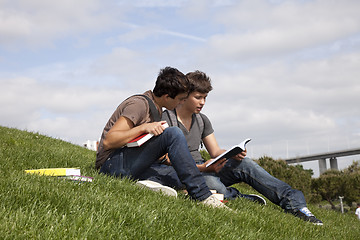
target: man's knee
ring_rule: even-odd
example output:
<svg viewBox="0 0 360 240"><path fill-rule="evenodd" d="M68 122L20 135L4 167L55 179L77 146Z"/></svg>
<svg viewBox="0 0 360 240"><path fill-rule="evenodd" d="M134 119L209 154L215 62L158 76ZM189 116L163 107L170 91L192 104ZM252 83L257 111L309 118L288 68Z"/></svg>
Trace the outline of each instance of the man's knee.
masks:
<svg viewBox="0 0 360 240"><path fill-rule="evenodd" d="M254 161L250 158L246 157L240 161L238 161L234 159L229 159L229 163L225 166L228 170L232 169L232 171L236 171L239 170L242 172L246 172L261 171L262 169L262 167L260 166Z"/></svg>
<svg viewBox="0 0 360 240"><path fill-rule="evenodd" d="M248 157L246 157L242 160L242 164L254 167L259 167L259 166L255 161Z"/></svg>
<svg viewBox="0 0 360 240"><path fill-rule="evenodd" d="M183 135L183 134L180 128L176 127L169 127L165 129L164 132L171 135Z"/></svg>
<svg viewBox="0 0 360 240"><path fill-rule="evenodd" d="M246 157L240 161L233 159L229 159L228 163L225 166L229 168L235 169L236 168L250 168L258 166L256 162L251 159L247 157Z"/></svg>
<svg viewBox="0 0 360 240"><path fill-rule="evenodd" d="M184 137L183 133L180 128L176 127L169 127L165 129L163 133L165 137L166 136L169 139L175 139L184 138Z"/></svg>

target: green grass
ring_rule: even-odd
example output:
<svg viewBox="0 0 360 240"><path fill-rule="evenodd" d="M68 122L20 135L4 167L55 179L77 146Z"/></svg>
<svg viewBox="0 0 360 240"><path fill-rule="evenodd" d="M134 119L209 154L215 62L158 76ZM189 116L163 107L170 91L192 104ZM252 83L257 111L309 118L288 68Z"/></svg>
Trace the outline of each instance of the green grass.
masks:
<svg viewBox="0 0 360 240"><path fill-rule="evenodd" d="M266 207L241 199L231 201L226 204L237 212L233 213L222 209L214 209L200 205L180 194L177 199L137 187L132 181L100 175L94 170L95 152L83 148L60 140L33 133L0 127L0 217L0 239L360 239L360 223L352 212L347 214L317 208L310 205L312 212L324 222L324 226L316 226L302 221L289 214L285 214L279 207L270 203ZM49 167L80 167L83 175L95 177L93 183L78 183L57 178L25 174L23 170ZM239 188L246 193L254 192L240 185Z"/></svg>

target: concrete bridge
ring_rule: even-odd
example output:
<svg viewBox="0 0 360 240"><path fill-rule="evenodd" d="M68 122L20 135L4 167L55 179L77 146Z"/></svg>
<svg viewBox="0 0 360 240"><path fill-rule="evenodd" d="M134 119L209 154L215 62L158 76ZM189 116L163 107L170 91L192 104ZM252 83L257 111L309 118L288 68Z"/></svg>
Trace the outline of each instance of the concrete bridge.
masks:
<svg viewBox="0 0 360 240"><path fill-rule="evenodd" d="M309 161L313 161L317 160L319 163L319 168L320 174L324 173L327 169L326 159L330 159L330 168L338 170L338 167L337 158L347 156L356 155L360 154L360 148L356 148L358 149L351 149L340 151L323 153L319 154L305 156L301 157L297 157L289 159L285 159L285 160L288 164L295 163L299 163Z"/></svg>

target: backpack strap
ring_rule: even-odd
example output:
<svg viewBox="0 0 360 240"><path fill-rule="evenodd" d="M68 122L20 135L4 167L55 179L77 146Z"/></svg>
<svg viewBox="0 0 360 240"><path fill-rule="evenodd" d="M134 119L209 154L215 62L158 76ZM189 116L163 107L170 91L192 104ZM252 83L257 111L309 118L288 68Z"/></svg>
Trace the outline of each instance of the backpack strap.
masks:
<svg viewBox="0 0 360 240"><path fill-rule="evenodd" d="M195 113L197 123L198 123L201 135L202 133L203 135L204 127L204 121L200 113L196 114ZM200 148L203 148L204 146L204 144L202 140L201 140L200 144Z"/></svg>
<svg viewBox="0 0 360 240"><path fill-rule="evenodd" d="M168 111L167 109L163 111L167 114L169 121L170 119L170 126L178 126L178 124L177 115L175 111L169 110Z"/></svg>
<svg viewBox="0 0 360 240"><path fill-rule="evenodd" d="M178 121L176 111L168 110L164 110L168 116L168 118L170 121L170 126L178 126ZM200 113L196 114L195 113L195 118L198 124L201 134L203 133L204 129L204 121Z"/></svg>
<svg viewBox="0 0 360 240"><path fill-rule="evenodd" d="M170 119L170 126L178 126L178 122L177 115L175 109L174 111L170 110L165 110L163 111L167 114L169 121ZM200 113L196 114L195 113L195 118L198 124L200 131L201 134L203 134L204 128L204 121ZM203 148L204 146L203 142L201 139L200 147Z"/></svg>
<svg viewBox="0 0 360 240"><path fill-rule="evenodd" d="M196 114L195 113L196 120L199 126L199 127L201 134L203 134L204 128L204 121L200 113Z"/></svg>
<svg viewBox="0 0 360 240"><path fill-rule="evenodd" d="M156 107L154 102L147 96L146 95L142 95L148 102L149 103L150 113L152 115L153 119L155 122L159 122L161 119L160 113L159 112Z"/></svg>
<svg viewBox="0 0 360 240"><path fill-rule="evenodd" d="M150 113L150 114L155 122L159 122L161 119L161 118L160 114L156 107L154 102L147 96L142 94L137 94L130 97L139 96L144 97L148 102Z"/></svg>

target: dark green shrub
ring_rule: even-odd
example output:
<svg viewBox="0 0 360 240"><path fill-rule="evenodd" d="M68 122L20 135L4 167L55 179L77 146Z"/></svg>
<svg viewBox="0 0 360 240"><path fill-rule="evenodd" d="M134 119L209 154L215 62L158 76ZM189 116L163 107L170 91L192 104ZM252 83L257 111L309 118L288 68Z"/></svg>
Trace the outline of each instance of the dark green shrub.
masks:
<svg viewBox="0 0 360 240"><path fill-rule="evenodd" d="M313 196L311 190L311 177L314 171L310 170L305 170L302 165L294 165L296 166L288 165L284 160L275 160L270 157L264 156L257 160L258 164L264 168L268 172L275 177L287 183L294 188L299 190L303 192L305 197L308 202L312 200Z"/></svg>

